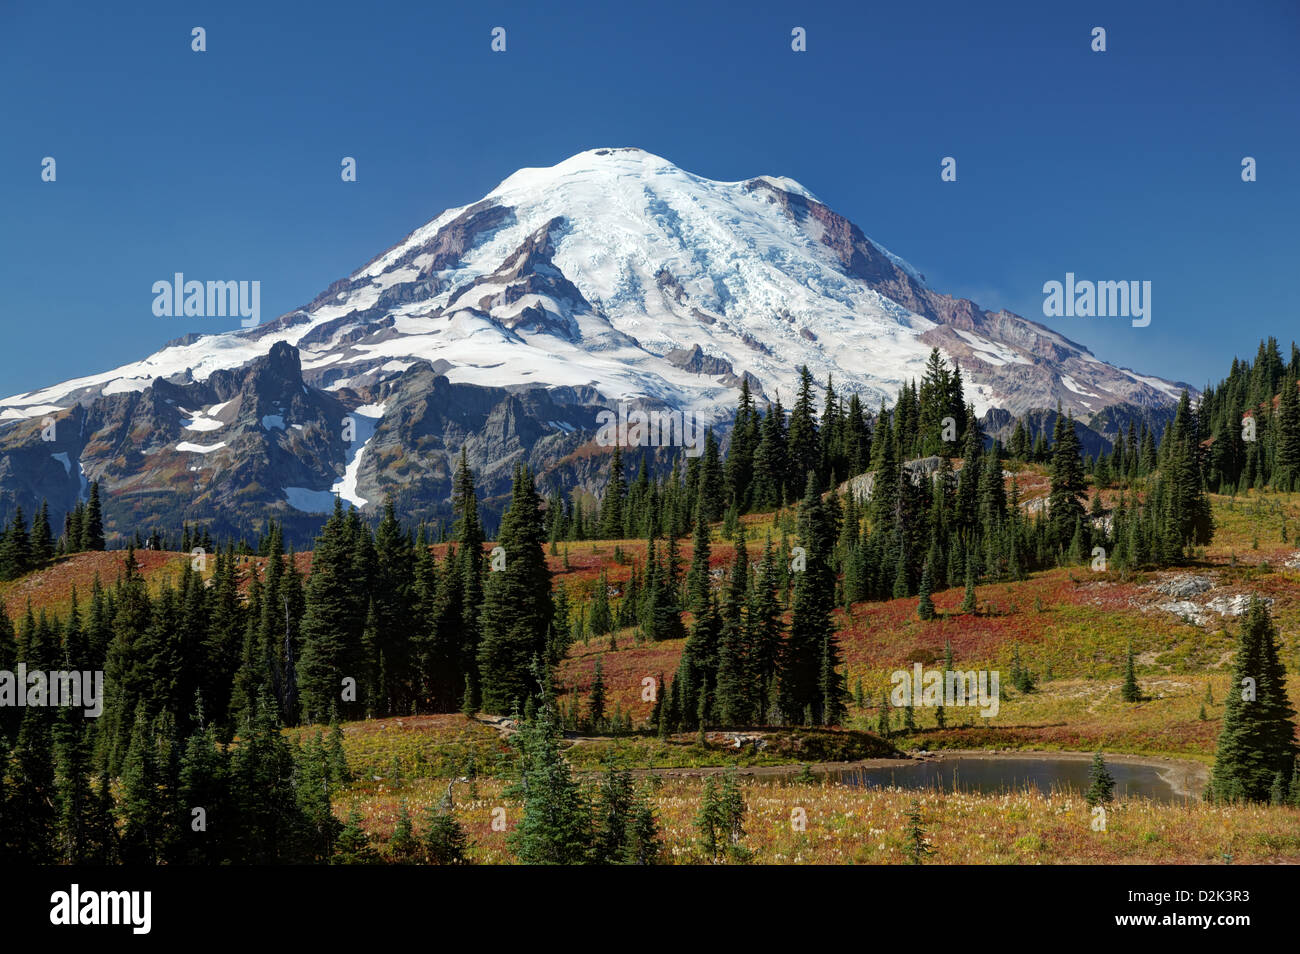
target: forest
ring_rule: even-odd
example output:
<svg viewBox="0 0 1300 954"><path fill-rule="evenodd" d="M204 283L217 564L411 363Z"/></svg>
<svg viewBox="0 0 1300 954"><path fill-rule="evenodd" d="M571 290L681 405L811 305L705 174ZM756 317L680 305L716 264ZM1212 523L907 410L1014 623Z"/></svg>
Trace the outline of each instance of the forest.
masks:
<svg viewBox="0 0 1300 954"><path fill-rule="evenodd" d="M463 460L456 476L452 527L408 526L388 501L374 522L338 501L308 554L291 551L273 519L257 539L213 541L204 529L188 526L106 541L96 483L56 537L43 506L30 523L18 512L0 538L0 579L15 580L77 554L123 543L120 573L72 596L64 615L31 609L11 620L0 606L0 669L104 671L103 715L39 705L0 708L0 859L38 862L192 863L357 860L369 852L356 819L336 819L329 797L351 778L339 723L424 713L508 716L522 725L514 741L528 809L514 838L520 860L655 861L660 850L653 811L626 773L610 769L588 800L579 799L558 743L567 729L667 734L721 727L841 726L850 700L835 611L868 601L915 599L919 618L933 617L936 591L1007 581L1062 566L1148 571L1192 561L1215 535L1209 494L1249 488L1300 489L1300 350L1285 363L1272 339L1193 404L1185 392L1163 433L1130 427L1107 453L1085 459L1072 417L1058 414L1051 434L1033 433L1020 421L1006 445L987 437L963 393L961 373L934 352L922 380L903 386L893 406L870 413L827 380L819 413L807 369L788 412L778 400L760 409L743 386L724 454L711 431L700 457L681 456L665 477L615 447L599 506L584 506L581 494L539 496L534 475L520 465L495 539L486 539L473 474ZM1227 800L1299 799L1292 719L1275 629L1263 604L1254 603L1243 625L1237 667L1258 679L1259 706L1228 706L1210 795ZM584 710L565 700L560 665L575 642L629 633L639 645L685 639L679 660L644 725L605 710L602 687ZM556 583L547 561L583 540L646 541L642 560L613 551L630 575L616 587L604 578L585 599ZM410 860L459 861L465 840L443 803L404 823L399 840ZM1045 506L1028 513L1009 467L1029 462L1046 465L1051 480ZM744 809L730 780L702 808L710 837L739 823ZM141 549L190 553L177 578L151 588L136 563ZM735 557L722 574L709 563L714 539L728 540ZM742 517L772 513L771 533L752 539ZM194 826L194 806L221 823L217 838Z"/></svg>

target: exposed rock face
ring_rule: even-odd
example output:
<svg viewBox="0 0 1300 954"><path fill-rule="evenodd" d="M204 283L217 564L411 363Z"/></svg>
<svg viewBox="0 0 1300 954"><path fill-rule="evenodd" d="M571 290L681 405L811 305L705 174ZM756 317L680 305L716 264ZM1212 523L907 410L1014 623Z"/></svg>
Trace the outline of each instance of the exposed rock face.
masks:
<svg viewBox="0 0 1300 954"><path fill-rule="evenodd" d="M1243 615L1249 607L1251 594L1233 591L1210 576L1186 573L1167 574L1160 582L1148 587L1153 593L1176 598L1169 601L1158 601L1143 608L1169 613L1197 626L1208 626L1217 618L1230 618ZM1271 597L1259 596L1266 606L1271 606L1275 600ZM1203 596L1214 593L1207 599Z"/></svg>
<svg viewBox="0 0 1300 954"><path fill-rule="evenodd" d="M905 462L902 467L910 476L914 484L919 484L926 479L933 480L941 465L941 459L937 455ZM875 471L859 475L841 484L840 492L851 492L858 501L870 501L875 481Z"/></svg>
<svg viewBox="0 0 1300 954"><path fill-rule="evenodd" d="M1202 593L1212 588L1214 584L1208 577L1193 575L1173 577L1155 586L1156 591L1165 595L1181 598L1185 598Z"/></svg>
<svg viewBox="0 0 1300 954"><path fill-rule="evenodd" d="M56 442L43 442L37 421L0 433L0 481L8 501L20 503L28 514L47 499L55 526L86 492L88 479L101 481L109 533L203 521L218 532L246 532L271 515L285 521L290 534L304 541L332 503L332 486L358 507L373 507L390 494L411 519L446 517L458 458L463 446L491 518L508 492L515 462L522 461L539 475L542 491L601 486L609 451L590 444L606 402L593 389L553 388L504 389L452 384L425 362L374 388L329 392L304 384L297 349L278 342L268 355L237 371L217 371L207 381L178 384L160 380L142 392L104 397L61 413L55 421ZM354 426L380 405L384 411L364 443L346 440L349 420ZM346 483L349 465L356 462L356 482ZM306 506L296 490L317 494Z"/></svg>
<svg viewBox="0 0 1300 954"><path fill-rule="evenodd" d="M748 372L741 375L736 374L730 362L725 359L706 355L698 343L688 350L682 349L673 349L664 357L669 363L691 373L714 378L718 381L730 387L740 388L743 379L748 379L752 397L757 401L765 397L761 381Z"/></svg>

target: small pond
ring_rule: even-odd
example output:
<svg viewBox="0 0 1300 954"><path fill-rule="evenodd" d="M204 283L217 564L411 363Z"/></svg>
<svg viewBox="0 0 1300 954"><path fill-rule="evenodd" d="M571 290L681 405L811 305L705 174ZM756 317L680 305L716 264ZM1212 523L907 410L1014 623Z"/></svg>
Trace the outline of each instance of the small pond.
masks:
<svg viewBox="0 0 1300 954"><path fill-rule="evenodd" d="M1031 786L1044 793L1059 792L1084 793L1088 788L1091 759L1082 757L1029 757L1009 755L952 756L891 766L851 769L841 773L840 782L853 786L876 787L897 787L916 790L965 791L986 794L1022 791ZM1181 802L1188 798L1198 799L1203 782L1194 767L1176 762L1160 765L1107 760L1107 768L1115 783L1115 796L1118 801L1139 796L1162 802Z"/></svg>

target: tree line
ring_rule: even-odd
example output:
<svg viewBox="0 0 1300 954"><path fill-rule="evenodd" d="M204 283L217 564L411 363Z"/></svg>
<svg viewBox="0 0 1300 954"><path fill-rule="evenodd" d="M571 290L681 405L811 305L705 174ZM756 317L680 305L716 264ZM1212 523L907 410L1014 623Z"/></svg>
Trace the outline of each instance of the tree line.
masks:
<svg viewBox="0 0 1300 954"><path fill-rule="evenodd" d="M52 534L47 501L43 501L29 528L21 506L16 506L15 511L0 537L0 580L8 581L45 566L57 557L80 552L105 550L105 540L103 520L98 481L90 482L87 502L80 501L66 514L63 533L56 538Z"/></svg>

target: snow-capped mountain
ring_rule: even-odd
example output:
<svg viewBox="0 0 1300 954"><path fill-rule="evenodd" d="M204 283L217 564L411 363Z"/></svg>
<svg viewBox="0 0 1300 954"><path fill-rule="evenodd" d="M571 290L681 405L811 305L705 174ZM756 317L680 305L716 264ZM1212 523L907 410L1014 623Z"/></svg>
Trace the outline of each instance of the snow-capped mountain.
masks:
<svg viewBox="0 0 1300 954"><path fill-rule="evenodd" d="M1185 386L1113 367L1043 325L930 290L921 274L792 180L766 176L733 183L705 180L639 148L586 151L549 168L519 170L478 202L445 211L304 307L258 327L181 339L139 362L0 401L0 500L31 505L32 481L19 476L12 455L29 445L38 420L75 416L81 433L56 455L55 469L75 492L86 475L143 500L179 473L203 474L233 493L241 455L265 453L267 440L293 458L311 426L332 426L348 414L365 438L327 438L316 470L292 475L258 474L256 499L300 510L319 509L337 492L361 505L386 492L414 498L440 494L449 458L467 441L489 473L521 455L552 466L589 439L596 411L623 401L682 410L725 427L743 374L759 396L791 395L800 365L875 408L921 371L933 346L960 363L976 411L1064 407L1083 419L1120 404L1138 411L1167 407ZM151 451L84 430L94 416L136 415L145 403L152 408ZM292 420L290 407L255 396L234 406L228 396L255 367L282 391L302 388L305 420ZM432 396L477 407L478 422L448 420ZM495 413L503 423L495 453L484 430ZM227 429L242 428L259 440L240 450ZM131 467L132 454L155 454L147 467ZM188 470L162 464L177 456Z"/></svg>

